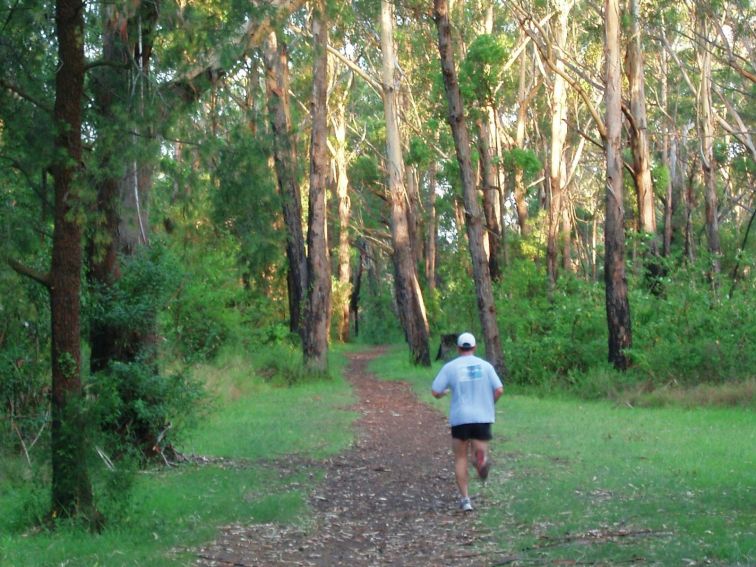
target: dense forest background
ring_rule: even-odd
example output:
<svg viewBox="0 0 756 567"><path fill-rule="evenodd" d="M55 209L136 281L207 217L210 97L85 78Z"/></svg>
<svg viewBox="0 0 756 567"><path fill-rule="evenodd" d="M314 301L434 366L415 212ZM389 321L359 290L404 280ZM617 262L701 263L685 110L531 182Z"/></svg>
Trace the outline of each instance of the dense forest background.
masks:
<svg viewBox="0 0 756 567"><path fill-rule="evenodd" d="M441 335L471 330L508 383L597 397L690 390L705 392L701 402L751 403L756 362L756 299L754 278L756 193L754 9L747 1L598 4L584 1L500 2L495 0L306 2L302 0L167 2L1 1L0 6L0 254L0 405L3 449L29 455L36 443L49 448L54 516L85 512L96 521L85 455L98 437L101 460L170 458L171 440L203 394L185 369L226 347L271 351L270 364L284 369L292 382L327 373L329 344L407 342L410 360L429 366Z"/></svg>

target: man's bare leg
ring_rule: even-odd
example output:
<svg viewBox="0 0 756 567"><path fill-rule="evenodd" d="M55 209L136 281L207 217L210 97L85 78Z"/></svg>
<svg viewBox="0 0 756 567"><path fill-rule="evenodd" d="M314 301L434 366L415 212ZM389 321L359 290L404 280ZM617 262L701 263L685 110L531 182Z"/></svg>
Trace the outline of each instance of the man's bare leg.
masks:
<svg viewBox="0 0 756 567"><path fill-rule="evenodd" d="M453 438L452 441L452 445L455 461L455 476L458 488L462 497L467 499L468 495L468 463L467 459L468 441L464 441L459 439Z"/></svg>
<svg viewBox="0 0 756 567"><path fill-rule="evenodd" d="M473 453L474 464L481 479L486 479L488 474L488 470L490 466L488 459L488 441L474 439L471 440Z"/></svg>

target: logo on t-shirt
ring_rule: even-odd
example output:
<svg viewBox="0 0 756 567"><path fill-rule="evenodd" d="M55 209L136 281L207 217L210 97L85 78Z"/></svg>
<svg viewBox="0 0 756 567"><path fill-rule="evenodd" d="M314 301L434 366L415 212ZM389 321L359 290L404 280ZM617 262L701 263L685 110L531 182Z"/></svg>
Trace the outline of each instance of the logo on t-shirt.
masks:
<svg viewBox="0 0 756 567"><path fill-rule="evenodd" d="M459 378L460 382L463 382L479 380L483 378L482 368L479 364L462 367Z"/></svg>

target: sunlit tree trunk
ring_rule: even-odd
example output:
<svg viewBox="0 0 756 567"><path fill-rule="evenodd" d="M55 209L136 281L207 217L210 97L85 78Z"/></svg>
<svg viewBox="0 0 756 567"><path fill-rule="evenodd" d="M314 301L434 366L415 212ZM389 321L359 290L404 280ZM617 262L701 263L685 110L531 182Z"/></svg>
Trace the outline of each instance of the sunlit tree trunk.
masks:
<svg viewBox="0 0 756 567"><path fill-rule="evenodd" d="M470 153L470 141L454 62L447 0L434 0L434 18L437 26L439 51L448 107L448 119L451 127L462 180L468 241L472 261L479 315L484 337L487 358L503 377L506 373L505 362L501 345L490 273L483 242L484 218L478 201Z"/></svg>
<svg viewBox="0 0 756 567"><path fill-rule="evenodd" d="M400 318L410 350L410 358L414 364L429 366L430 362L428 323L421 289L418 281L414 254L412 250L408 215L409 199L404 184L404 167L398 121L397 84L395 77L395 60L393 38L394 16L393 5L387 0L381 0L381 36L384 112L386 123L387 159L393 252L395 295Z"/></svg>
<svg viewBox="0 0 756 567"><path fill-rule="evenodd" d="M566 104L567 96L565 79L558 73L554 73L552 80L553 86L551 109L551 138L549 171L550 179L550 191L548 205L547 262L548 281L550 293L553 293L558 273L558 240L561 226L562 198L566 176L566 160L563 154L567 131L567 109ZM556 49L553 63L556 68L564 72L565 66L562 54L566 46L568 18L572 3L568 0L559 0L558 5L558 13L555 32Z"/></svg>
<svg viewBox="0 0 756 567"><path fill-rule="evenodd" d="M54 116L58 133L55 139L56 159L52 167L54 182L54 224L50 286L52 345L52 391L51 400L52 422L51 446L52 462L52 516L82 516L91 520L95 519L92 488L88 477L82 403L80 323L80 301L82 258L82 234L80 180L82 153L81 127L84 80L84 3L80 0L57 0L55 12L55 26L58 43L58 65L55 77L55 93Z"/></svg>
<svg viewBox="0 0 756 567"><path fill-rule="evenodd" d="M659 253L656 226L655 205L650 163L646 106L644 67L639 7L640 0L629 0L630 34L626 55L626 74L629 86L630 112L632 119L629 136L633 160L633 175L637 198L640 231L644 236L645 242L646 270L653 290L657 284L660 269L657 257Z"/></svg>
<svg viewBox="0 0 756 567"><path fill-rule="evenodd" d="M700 84L698 96L699 126L702 165L704 181L705 223L709 252L712 257L712 271L717 275L720 270L720 260L721 252L718 219L718 200L716 190L716 185L714 149L714 116L712 106L712 50L708 43L709 35L705 9L698 3L695 7L696 31L696 46L700 75Z"/></svg>
<svg viewBox="0 0 756 567"><path fill-rule="evenodd" d="M606 193L605 202L606 209L605 230L605 264L606 308L609 334L608 349L609 353L608 360L619 370L626 370L629 366L630 362L625 351L632 346L631 323L625 269L625 244L623 182L623 167L621 149L622 116L621 111L621 88L619 12L618 0L605 0L604 9L605 35L605 77L606 135L605 146L607 165Z"/></svg>
<svg viewBox="0 0 756 567"><path fill-rule="evenodd" d="M288 287L290 322L290 330L301 334L303 330L302 310L307 288L307 262L302 224L302 208L301 195L297 172L297 156L290 116L289 95L288 55L286 45L278 42L275 32L270 32L264 51L266 71L266 87L269 115L273 137L275 171L282 203L284 222L286 226L286 250L288 262Z"/></svg>
<svg viewBox="0 0 756 567"><path fill-rule="evenodd" d="M314 53L311 111L312 129L310 151L310 176L307 249L308 290L304 324L303 354L306 366L317 372L326 372L328 368L328 324L330 309L331 279L326 230L326 189L329 163L327 145L327 92L328 78L327 59L328 33L325 1L319 0L314 5L312 20L313 49Z"/></svg>
<svg viewBox="0 0 756 567"><path fill-rule="evenodd" d="M348 88L344 88L339 94L336 102L332 120L334 136L334 156L336 179L336 192L338 200L339 226L338 263L339 300L340 304L336 306L338 318L336 325L339 338L343 343L349 340L349 323L351 284L351 273L349 227L351 208L349 193L346 132L346 108Z"/></svg>

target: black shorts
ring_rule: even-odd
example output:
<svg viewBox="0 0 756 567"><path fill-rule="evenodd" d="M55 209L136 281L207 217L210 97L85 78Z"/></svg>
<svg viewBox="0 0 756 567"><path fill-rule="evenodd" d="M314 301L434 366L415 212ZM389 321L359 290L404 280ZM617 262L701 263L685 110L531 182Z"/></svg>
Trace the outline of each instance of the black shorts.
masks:
<svg viewBox="0 0 756 567"><path fill-rule="evenodd" d="M484 441L490 441L492 438L491 427L491 423L469 423L450 427L452 438L466 441L472 439Z"/></svg>

